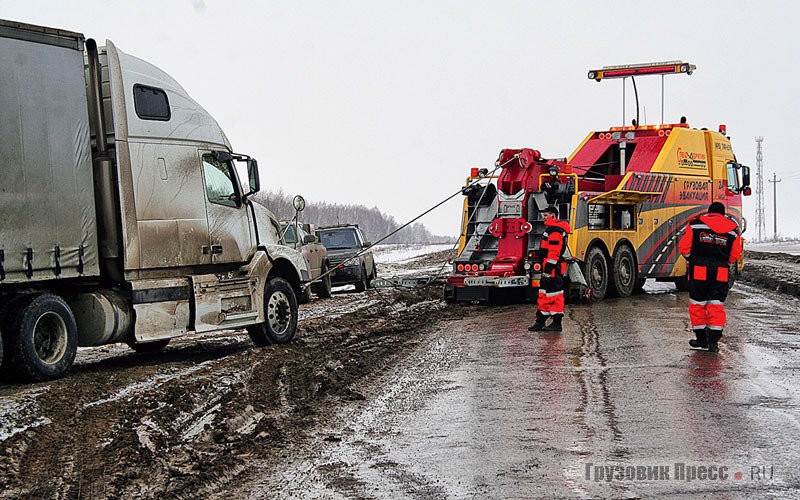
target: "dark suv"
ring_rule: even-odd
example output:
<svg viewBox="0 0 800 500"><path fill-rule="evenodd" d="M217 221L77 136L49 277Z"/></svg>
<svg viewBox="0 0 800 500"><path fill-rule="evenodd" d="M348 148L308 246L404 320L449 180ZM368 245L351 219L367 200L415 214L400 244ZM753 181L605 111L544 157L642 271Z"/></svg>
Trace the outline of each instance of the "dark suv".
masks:
<svg viewBox="0 0 800 500"><path fill-rule="evenodd" d="M357 258L351 258L371 245L365 239L357 224L345 224L344 225L328 226L318 228L317 233L322 244L326 247L331 267L336 269L331 276L333 285L355 284L356 291L364 291L377 275L375 262L371 251L366 251Z"/></svg>

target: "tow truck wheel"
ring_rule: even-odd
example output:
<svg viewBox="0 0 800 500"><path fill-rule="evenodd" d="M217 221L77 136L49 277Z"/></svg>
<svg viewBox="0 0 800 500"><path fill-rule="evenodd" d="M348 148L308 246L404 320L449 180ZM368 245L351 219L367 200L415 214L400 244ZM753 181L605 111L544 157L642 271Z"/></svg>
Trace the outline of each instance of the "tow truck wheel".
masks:
<svg viewBox="0 0 800 500"><path fill-rule="evenodd" d="M636 285L636 266L633 253L628 246L620 246L617 250L613 260L612 277L610 284L618 297L627 297L631 295Z"/></svg>
<svg viewBox="0 0 800 500"><path fill-rule="evenodd" d="M593 247L588 253L585 262L585 275L589 287L593 289L593 301L603 300L606 294L609 279L608 272L608 264L604 253L599 247Z"/></svg>
<svg viewBox="0 0 800 500"><path fill-rule="evenodd" d="M16 311L9 310L10 317L6 320L3 336L8 336L7 344L10 348L14 375L25 381L33 381L38 382L50 380L60 377L71 367L77 353L77 325L72 311L63 299L53 294L43 293L28 296L18 303Z"/></svg>
<svg viewBox="0 0 800 500"><path fill-rule="evenodd" d="M265 322L248 327L249 336L257 346L262 347L272 344L282 344L290 342L296 334L298 319L298 309L296 297L289 282L282 278L271 278L266 285L264 295L264 306Z"/></svg>

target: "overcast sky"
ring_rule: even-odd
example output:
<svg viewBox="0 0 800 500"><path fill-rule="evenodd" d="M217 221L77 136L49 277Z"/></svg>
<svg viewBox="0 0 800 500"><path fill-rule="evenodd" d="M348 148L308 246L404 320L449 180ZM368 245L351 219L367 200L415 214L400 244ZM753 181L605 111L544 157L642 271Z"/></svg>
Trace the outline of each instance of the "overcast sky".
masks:
<svg viewBox="0 0 800 500"><path fill-rule="evenodd" d="M800 236L800 217L795 209L800 191L800 172L791 159L800 117L800 67L798 63L800 2L761 0L631 2L441 1L353 1L117 0L89 1L0 0L0 17L80 32L102 44L109 38L125 52L150 61L172 75L220 122L235 150L258 158L264 187L305 196L308 200L374 205L403 223L459 190L470 167L491 167L502 147L533 147L547 157L568 157L589 131L622 124L622 81L588 81L587 71L607 65L683 60L698 66L693 76L677 75L665 78L664 121L675 123L684 114L692 127L715 128L725 122L738 160L755 168L756 136L763 136L767 235L773 235L773 185L766 181L776 172L779 234ZM661 77L638 78L641 123L661 123ZM420 220L436 234L458 234L461 196ZM756 239L754 174L754 195L745 200L749 239ZM634 115L633 95L628 79L627 123Z"/></svg>

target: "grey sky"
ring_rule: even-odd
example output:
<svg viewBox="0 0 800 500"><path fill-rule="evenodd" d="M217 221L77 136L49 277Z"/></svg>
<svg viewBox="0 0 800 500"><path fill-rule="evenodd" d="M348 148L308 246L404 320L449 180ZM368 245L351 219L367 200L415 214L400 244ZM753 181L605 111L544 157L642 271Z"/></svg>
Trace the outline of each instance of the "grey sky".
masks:
<svg viewBox="0 0 800 500"><path fill-rule="evenodd" d="M222 124L235 150L258 158L265 186L314 200L377 206L403 223L458 190L471 166L491 167L502 147L534 147L546 157L568 156L590 131L622 124L622 88L619 79L597 83L586 78L587 70L607 65L682 59L698 66L695 74L666 77L665 122L676 122L685 114L691 126L713 128L725 122L738 160L755 168L755 135L764 136L765 177L778 173L779 233L800 236L800 218L793 213L800 187L800 171L790 162L800 108L800 68L797 64L799 1L542 2L528 1L229 1L201 0L77 1L0 0L0 17L81 32L103 44L108 37L125 52L150 61L172 75ZM642 123L661 122L661 77L638 79ZM458 234L461 196L420 220L436 234ZM755 195L745 200L745 213L750 223L746 237L755 238ZM772 234L772 185L765 181L768 236ZM628 82L627 122L634 116L633 93Z"/></svg>

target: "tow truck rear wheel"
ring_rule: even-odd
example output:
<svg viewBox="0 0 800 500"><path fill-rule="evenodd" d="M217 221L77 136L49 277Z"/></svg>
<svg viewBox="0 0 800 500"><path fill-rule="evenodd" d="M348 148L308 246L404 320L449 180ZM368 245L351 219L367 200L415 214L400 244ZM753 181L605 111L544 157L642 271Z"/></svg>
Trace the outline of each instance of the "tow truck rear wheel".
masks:
<svg viewBox="0 0 800 500"><path fill-rule="evenodd" d="M585 275L589 287L593 289L593 301L603 300L607 292L609 277L607 260L604 251L598 247L592 247L588 253L585 262Z"/></svg>
<svg viewBox="0 0 800 500"><path fill-rule="evenodd" d="M616 296L623 297L627 297L631 295L636 285L636 265L632 250L627 246L620 246L617 250L613 259L612 268L612 273L610 283L611 287Z"/></svg>

